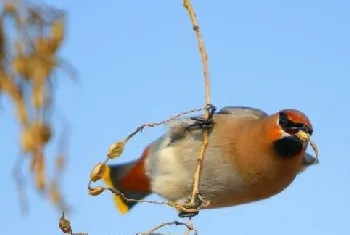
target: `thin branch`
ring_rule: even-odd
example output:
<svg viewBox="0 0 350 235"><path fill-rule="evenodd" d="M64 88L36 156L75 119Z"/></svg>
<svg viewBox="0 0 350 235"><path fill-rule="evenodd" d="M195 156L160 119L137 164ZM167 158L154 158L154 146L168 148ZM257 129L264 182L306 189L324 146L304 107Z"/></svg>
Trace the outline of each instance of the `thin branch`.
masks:
<svg viewBox="0 0 350 235"><path fill-rule="evenodd" d="M178 221L172 221L170 222L165 222L158 225L147 232L143 233L139 233L136 235L150 235L154 232L158 230L163 227L168 226L174 225L177 226L184 226L186 227L188 231L194 231L194 234L198 234L198 232L193 226L191 223L186 223Z"/></svg>
<svg viewBox="0 0 350 235"><path fill-rule="evenodd" d="M193 213L198 211L198 208L187 208L180 204L174 202L168 201L156 201L152 200L136 199L126 197L123 193L116 189L115 188L98 186L99 187L92 187L91 185L92 181L90 181L88 186L89 192L92 196L96 196L100 194L104 191L107 190L116 195L117 196L119 196L124 200L128 202L138 202L150 204L165 205L175 208L175 209L183 211L189 213ZM204 207L199 207L200 210ZM93 193L96 192L96 194Z"/></svg>
<svg viewBox="0 0 350 235"><path fill-rule="evenodd" d="M189 14L193 28L196 34L199 48L202 59L204 77L205 81L205 95L206 105L210 104L210 88L209 75L207 59L207 55L202 37L199 29L199 25L196 18L196 15L189 0L184 0L183 4ZM208 143L208 131L205 129L203 129L202 134L202 145L199 156L197 160L198 161L196 169L194 175L194 183L192 195L191 200L191 204L194 205L196 197L199 193L199 182L202 165L203 160L204 156ZM206 109L205 118L208 119L209 115L209 111Z"/></svg>
<svg viewBox="0 0 350 235"><path fill-rule="evenodd" d="M105 164L108 160L109 159L113 159L120 156L122 154L125 144L132 138L146 127L153 127L157 126L162 125L181 116L191 113L207 109L204 106L203 108L199 108L191 109L191 110L179 113L167 119L157 123L149 123L143 124L130 134L122 141L112 144L109 149L107 155L108 158L106 159Z"/></svg>
<svg viewBox="0 0 350 235"><path fill-rule="evenodd" d="M204 110L206 110L206 108L204 107L202 108L195 108L188 111L182 112L172 116L167 119L160 122L154 123L147 123L140 126L133 132L126 137L126 142L128 141L135 135L141 131L146 127L153 127L157 126L162 125L170 121L180 117L181 116L186 115L190 113L197 112Z"/></svg>

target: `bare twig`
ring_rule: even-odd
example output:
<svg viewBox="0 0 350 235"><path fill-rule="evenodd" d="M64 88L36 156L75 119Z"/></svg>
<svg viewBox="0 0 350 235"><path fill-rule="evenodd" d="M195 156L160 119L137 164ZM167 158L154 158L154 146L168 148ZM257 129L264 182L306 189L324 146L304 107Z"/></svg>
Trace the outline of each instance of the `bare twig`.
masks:
<svg viewBox="0 0 350 235"><path fill-rule="evenodd" d="M108 187L106 189L118 196L121 196L125 201L130 202L141 202L150 204L165 205L170 204L167 202L156 201L150 200L146 200L142 199L136 200L138 199L127 198L124 194L120 192L116 189Z"/></svg>
<svg viewBox="0 0 350 235"><path fill-rule="evenodd" d="M118 157L122 154L125 144L138 133L142 131L145 127L153 127L157 126L162 125L181 116L191 113L207 109L204 106L203 108L199 108L191 109L191 110L179 113L167 119L160 122L154 123L143 124L130 134L123 140L119 142L115 143L111 145L107 154L107 159L105 162L105 163L110 159L112 159Z"/></svg>
<svg viewBox="0 0 350 235"><path fill-rule="evenodd" d="M128 141L135 135L139 132L143 130L146 127L153 127L157 126L162 125L170 121L180 117L181 116L186 115L190 113L197 112L204 110L206 110L206 108L204 107L202 108L195 108L188 111L182 112L172 116L167 119L157 123L152 123L144 124L140 126L133 132L126 137L126 141Z"/></svg>
<svg viewBox="0 0 350 235"><path fill-rule="evenodd" d="M166 205L188 213L193 213L198 211L198 209L196 208L187 208L180 204L169 201L158 201L150 200L138 199L128 198L121 192L114 188L108 187L99 186L97 187L92 187L91 185L92 181L90 181L88 187L89 192L91 196L96 196L107 190L111 192L117 196L119 196L124 200L128 202L138 202L151 204L162 205ZM201 206L200 209L202 208Z"/></svg>
<svg viewBox="0 0 350 235"><path fill-rule="evenodd" d="M199 48L202 59L203 69L205 81L205 95L206 105L210 104L210 90L209 75L207 59L207 55L202 37L199 29L199 25L196 18L196 15L189 0L184 0L183 4L189 14L192 23L193 29L195 32L197 37L198 43ZM198 159L197 166L194 175L194 183L191 201L192 206L195 202L196 197L199 193L199 183L202 164L206 148L208 144L208 132L205 128L202 131L202 145ZM209 115L209 111L206 109L205 118L208 119Z"/></svg>
<svg viewBox="0 0 350 235"><path fill-rule="evenodd" d="M190 235L191 231L195 231L194 234L198 234L198 231L190 228L194 228L190 217L187 223L188 226L186 231L184 235Z"/></svg>
<svg viewBox="0 0 350 235"><path fill-rule="evenodd" d="M139 233L136 235L150 235L154 232L158 230L163 227L168 226L174 225L177 226L185 226L187 229L187 231L194 231L194 234L198 234L198 232L193 226L191 223L186 223L178 221L172 221L170 222L165 222L158 225L147 232L143 233Z"/></svg>

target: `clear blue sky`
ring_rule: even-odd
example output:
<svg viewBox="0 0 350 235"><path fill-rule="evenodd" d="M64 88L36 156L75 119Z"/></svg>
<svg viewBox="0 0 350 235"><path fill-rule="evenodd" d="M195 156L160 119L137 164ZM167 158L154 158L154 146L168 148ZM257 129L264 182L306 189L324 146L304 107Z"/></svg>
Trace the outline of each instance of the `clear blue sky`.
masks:
<svg viewBox="0 0 350 235"><path fill-rule="evenodd" d="M348 150L350 105L350 35L349 31L350 13L350 2L346 0L244 1L205 1L193 0L209 57L209 67L211 76L212 102L219 107L230 105L246 105L260 108L272 114L282 108L298 108L309 116L314 126L314 140L319 146L321 163L299 176L287 190L271 199L247 205L217 210L203 211L193 221L202 234L270 235L315 234L321 235L349 233L350 185L350 159ZM88 196L86 186L91 169L95 163L103 159L110 144L123 138L138 125L146 122L159 121L175 113L203 105L204 95L202 69L195 36L191 28L189 18L180 1L85 1L54 0L46 2L69 10L68 37L61 54L74 64L80 73L80 84L74 86L66 76L60 75L57 96L57 111L69 118L73 133L70 146L70 159L64 182L65 194L75 209L70 217L75 232L87 232L91 235L127 235L145 231L160 222L176 219L176 212L167 207L141 204L127 215L121 216L114 207L110 194L106 193L99 197ZM62 234L57 226L59 213L42 200L32 189L28 189L31 208L30 217L21 217L13 181L10 175L10 170L18 153L18 128L7 100L2 98L0 121L3 170L1 174L2 183L0 233L13 235L34 234ZM148 129L129 143L120 162L128 161L139 157L145 145L163 133L164 127ZM182 234L182 228L169 228L162 231ZM53 157L55 145L48 151Z"/></svg>

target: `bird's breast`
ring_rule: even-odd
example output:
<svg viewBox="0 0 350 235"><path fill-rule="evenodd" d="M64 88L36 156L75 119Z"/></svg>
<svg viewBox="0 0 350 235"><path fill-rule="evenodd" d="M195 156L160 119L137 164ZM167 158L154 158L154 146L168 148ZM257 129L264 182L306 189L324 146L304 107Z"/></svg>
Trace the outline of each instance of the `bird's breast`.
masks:
<svg viewBox="0 0 350 235"><path fill-rule="evenodd" d="M291 159L280 159L272 153L265 155L258 155L244 160L236 159L235 164L236 170L243 179L245 183L245 189L237 198L233 198L234 203L240 204L265 199L278 194L291 184L300 170L301 162L301 157L297 156Z"/></svg>

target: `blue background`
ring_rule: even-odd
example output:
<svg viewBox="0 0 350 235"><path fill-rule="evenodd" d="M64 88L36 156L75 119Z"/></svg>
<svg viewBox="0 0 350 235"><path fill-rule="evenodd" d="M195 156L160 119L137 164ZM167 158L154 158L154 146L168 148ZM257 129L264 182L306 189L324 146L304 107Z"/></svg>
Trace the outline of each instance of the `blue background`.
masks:
<svg viewBox="0 0 350 235"><path fill-rule="evenodd" d="M350 64L350 2L345 0L245 1L193 1L209 57L209 66L211 78L212 102L220 108L227 105L246 105L260 108L270 113L286 108L298 108L309 116L314 126L313 140L319 145L321 163L300 175L288 189L271 199L247 205L224 209L203 211L193 220L201 235L214 234L229 234L244 235L349 234L350 162L348 147L349 134ZM87 1L54 0L46 2L65 9L70 13L67 37L61 55L74 64L79 73L79 83L74 85L65 74L59 73L55 112L68 118L72 127L69 164L66 170L63 184L65 196L74 209L69 217L75 232L87 232L91 235L118 234L128 235L147 230L160 222L176 219L176 212L169 208L155 205L141 204L124 217L114 208L111 194L105 193L99 197L89 197L86 187L91 168L99 161L103 160L110 144L123 138L142 123L162 120L173 114L204 105L204 87L201 61L194 33L191 28L189 17L182 5L182 1ZM28 185L28 191L31 209L29 217L22 217L19 210L15 186L10 173L18 152L18 125L14 119L9 100L2 96L0 123L1 135L2 181L0 234L61 234L57 224L60 214L47 203ZM120 162L128 161L139 157L145 145L163 133L164 126L152 129L148 129L130 141ZM172 227L162 230L166 233L183 234L183 228ZM49 159L53 159L55 147L53 143L48 150ZM55 119L57 128L61 127L60 119Z"/></svg>

